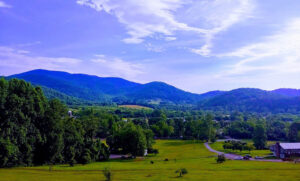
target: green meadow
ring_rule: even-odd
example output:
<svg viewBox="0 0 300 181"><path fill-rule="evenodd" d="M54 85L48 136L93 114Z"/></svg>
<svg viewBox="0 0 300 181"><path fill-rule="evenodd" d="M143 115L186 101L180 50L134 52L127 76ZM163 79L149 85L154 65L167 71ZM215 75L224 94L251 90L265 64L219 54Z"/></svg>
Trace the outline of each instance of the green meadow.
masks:
<svg viewBox="0 0 300 181"><path fill-rule="evenodd" d="M225 149L223 147L224 142L216 142L209 145L215 150L220 151L226 153L233 153L239 155L245 156L246 155L251 155L252 157L259 156L261 157L266 156L270 156L272 153L269 149L265 150L253 150L249 152L250 151L245 150L241 151L237 150ZM248 143L253 144L253 142L249 140L242 140ZM274 142L268 142L267 144L268 146L276 143Z"/></svg>
<svg viewBox="0 0 300 181"><path fill-rule="evenodd" d="M102 172L105 168L109 168L112 172L113 176L113 180L151 180L155 181L166 180L194 180L213 181L217 180L224 181L240 180L251 181L265 181L300 180L300 164L288 163L279 163L255 161L239 161L227 160L225 163L217 164L215 154L210 152L204 147L203 143L191 141L167 140L156 140L155 148L159 148L159 154L131 160L113 160L105 162L100 162L83 165L76 165L73 167L66 165L59 165L53 166L52 171L49 171L49 166L29 167L21 167L4 169L0 169L0 180L7 181L34 181L47 180L51 181L62 180L71 180L69 181L83 180L88 181L105 180ZM175 171L181 168L186 168L189 173L179 178ZM153 164L149 163L153 160Z"/></svg>

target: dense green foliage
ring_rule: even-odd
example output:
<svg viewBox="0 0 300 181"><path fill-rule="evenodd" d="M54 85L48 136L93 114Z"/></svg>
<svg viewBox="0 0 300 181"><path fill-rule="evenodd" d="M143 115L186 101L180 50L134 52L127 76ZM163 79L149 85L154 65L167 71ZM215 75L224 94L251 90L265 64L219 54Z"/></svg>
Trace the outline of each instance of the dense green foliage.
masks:
<svg viewBox="0 0 300 181"><path fill-rule="evenodd" d="M152 148L153 139L153 135L147 136L147 138L145 132L148 132L148 130L144 130L138 125L134 125L133 123L119 122L118 123L114 125L114 132L111 136L107 137L107 143L109 146L112 152L115 153L130 154L134 156L142 156L145 154L145 150L149 148Z"/></svg>
<svg viewBox="0 0 300 181"><path fill-rule="evenodd" d="M9 81L0 79L0 158L0 167L6 167L20 165L68 163L72 165L77 162L80 163L87 163L94 160L99 160L103 157L108 158L101 154L109 154L105 148L105 145L101 143L99 139L95 139L96 128L89 122L73 118L68 116L66 106L62 104L59 100L54 99L49 102L43 95L41 88L32 86L28 83L22 80L13 79Z"/></svg>
<svg viewBox="0 0 300 181"><path fill-rule="evenodd" d="M259 122L263 122L262 124L265 130L266 139L271 140L275 140L288 141L288 135L295 139L295 132L289 134L290 124L298 120L299 118L298 116L282 115L268 115L268 116L256 114L250 114L234 113L229 117L220 120L221 127L224 127L223 135L226 135L234 138L241 139L252 139L255 133L256 126Z"/></svg>
<svg viewBox="0 0 300 181"><path fill-rule="evenodd" d="M238 112L229 113L196 111L192 110L188 111L181 111L152 109L133 109L121 107L94 107L90 108L84 107L75 112L75 115L81 119L87 119L89 114L93 114L94 119L97 119L99 124L97 134L99 137L104 138L113 134L112 125L116 122L131 122L141 127L146 130L151 129L156 138L167 138L209 140L213 141L217 138L222 138L225 136L229 136L238 139L252 139L254 135L254 131L257 123L264 122L265 132L268 140L276 140L287 141L291 124L299 119L299 117L294 115L277 115L253 114L254 113L249 114ZM297 136L294 132L288 137L293 137Z"/></svg>
<svg viewBox="0 0 300 181"><path fill-rule="evenodd" d="M254 146L245 142L234 140L228 140L230 141L225 141L223 145L223 148L226 149L237 150L241 151L246 150L250 152L250 151L254 149Z"/></svg>
<svg viewBox="0 0 300 181"><path fill-rule="evenodd" d="M300 140L300 122L295 122L293 123L292 123L289 129L288 136L289 141L294 142L299 142Z"/></svg>
<svg viewBox="0 0 300 181"><path fill-rule="evenodd" d="M266 145L267 138L265 125L264 124L263 122L260 122L256 124L254 129L253 138L254 145L256 148L257 149L265 149Z"/></svg>

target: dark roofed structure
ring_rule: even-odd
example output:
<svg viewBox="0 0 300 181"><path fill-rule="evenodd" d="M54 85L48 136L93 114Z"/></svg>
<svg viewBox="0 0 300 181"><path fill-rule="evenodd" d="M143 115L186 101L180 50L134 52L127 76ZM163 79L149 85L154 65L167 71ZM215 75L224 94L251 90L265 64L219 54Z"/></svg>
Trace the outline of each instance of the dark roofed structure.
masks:
<svg viewBox="0 0 300 181"><path fill-rule="evenodd" d="M300 157L300 143L276 143L276 144L271 146L270 149L277 158L281 158L282 159L292 157Z"/></svg>

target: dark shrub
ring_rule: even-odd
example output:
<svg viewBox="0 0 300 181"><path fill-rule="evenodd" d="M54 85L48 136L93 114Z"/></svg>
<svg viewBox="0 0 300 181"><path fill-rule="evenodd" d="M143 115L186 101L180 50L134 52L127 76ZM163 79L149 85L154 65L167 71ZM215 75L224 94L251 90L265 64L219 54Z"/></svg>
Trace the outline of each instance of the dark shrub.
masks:
<svg viewBox="0 0 300 181"><path fill-rule="evenodd" d="M158 154L159 153L158 149L149 148L148 151L149 154Z"/></svg>
<svg viewBox="0 0 300 181"><path fill-rule="evenodd" d="M110 169L106 168L103 170L103 175L105 176L106 180L107 181L111 181L112 179L112 173Z"/></svg>
<svg viewBox="0 0 300 181"><path fill-rule="evenodd" d="M188 173L188 172L186 168L182 168L177 170L174 172L179 174L179 177L181 177L186 174Z"/></svg>
<svg viewBox="0 0 300 181"><path fill-rule="evenodd" d="M216 159L217 163L222 163L226 161L225 155L223 154L218 155L218 158Z"/></svg>

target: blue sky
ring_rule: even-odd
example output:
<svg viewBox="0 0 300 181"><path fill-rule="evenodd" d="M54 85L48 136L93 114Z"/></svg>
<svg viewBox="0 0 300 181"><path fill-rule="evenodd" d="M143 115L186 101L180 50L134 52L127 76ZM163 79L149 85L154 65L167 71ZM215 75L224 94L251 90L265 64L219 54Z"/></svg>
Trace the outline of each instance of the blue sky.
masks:
<svg viewBox="0 0 300 181"><path fill-rule="evenodd" d="M152 81L162 81L191 92L200 93L212 90L228 90L241 87L252 87L270 90L283 87L300 88L300 1L290 0L153 0L72 0L65 1L58 0L0 0L0 75L9 75L35 69L44 69L65 71L73 73L83 73L107 77L120 77L133 81L144 83Z"/></svg>

